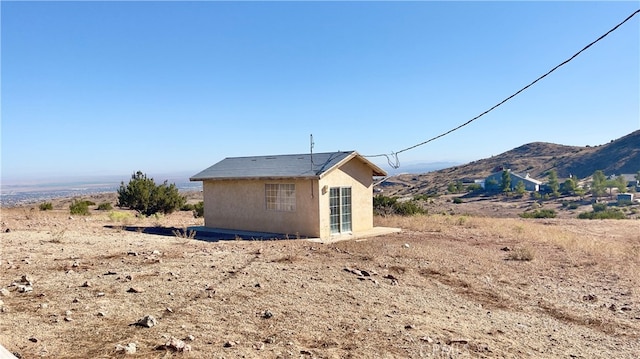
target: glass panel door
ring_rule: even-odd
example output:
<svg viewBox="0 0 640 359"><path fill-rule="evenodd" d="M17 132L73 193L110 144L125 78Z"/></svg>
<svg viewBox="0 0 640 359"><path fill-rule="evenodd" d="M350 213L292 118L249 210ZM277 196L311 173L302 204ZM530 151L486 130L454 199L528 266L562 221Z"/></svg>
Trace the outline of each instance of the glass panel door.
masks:
<svg viewBox="0 0 640 359"><path fill-rule="evenodd" d="M352 232L352 208L351 187L334 187L330 189L329 203L330 211L330 228L331 234L335 234L345 232Z"/></svg>

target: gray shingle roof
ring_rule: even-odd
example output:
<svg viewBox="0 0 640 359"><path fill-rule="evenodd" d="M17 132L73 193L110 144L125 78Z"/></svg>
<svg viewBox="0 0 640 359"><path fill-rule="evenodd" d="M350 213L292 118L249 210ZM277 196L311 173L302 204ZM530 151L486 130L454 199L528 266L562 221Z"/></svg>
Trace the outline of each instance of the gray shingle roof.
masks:
<svg viewBox="0 0 640 359"><path fill-rule="evenodd" d="M347 152L335 152L307 154L301 154L266 156L236 157L226 158L190 178L191 181L236 179L277 178L320 178L324 173L354 157L358 157L373 169L374 175L386 175L384 171L354 151ZM310 158L313 157L313 164Z"/></svg>

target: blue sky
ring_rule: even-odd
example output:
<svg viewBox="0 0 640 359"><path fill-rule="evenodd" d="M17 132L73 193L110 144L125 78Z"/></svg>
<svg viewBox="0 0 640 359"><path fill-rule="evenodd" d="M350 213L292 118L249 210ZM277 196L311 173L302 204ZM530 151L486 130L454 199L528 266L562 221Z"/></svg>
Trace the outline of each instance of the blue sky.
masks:
<svg viewBox="0 0 640 359"><path fill-rule="evenodd" d="M309 134L314 136L315 152L355 150L366 156L399 151L462 124L508 96L563 61L638 9L638 2L134 2L1 2L1 83L2 179L119 175L141 170L148 173L197 172L226 157L309 152ZM640 128L640 16L635 17L584 53L514 99L459 131L400 155L401 164L442 161L467 162L496 155L526 143L540 141L579 146L604 144Z"/></svg>

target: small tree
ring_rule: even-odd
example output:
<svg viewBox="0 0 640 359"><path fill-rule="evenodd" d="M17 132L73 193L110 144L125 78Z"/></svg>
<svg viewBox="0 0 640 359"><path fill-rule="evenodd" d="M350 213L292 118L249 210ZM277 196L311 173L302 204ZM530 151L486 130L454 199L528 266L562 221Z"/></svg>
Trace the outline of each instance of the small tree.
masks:
<svg viewBox="0 0 640 359"><path fill-rule="evenodd" d="M515 191L518 196L522 197L526 192L526 188L523 182L524 181L518 181L517 185L516 183Z"/></svg>
<svg viewBox="0 0 640 359"><path fill-rule="evenodd" d="M578 186L577 181L572 177L564 181L562 185L560 186L562 194L575 194L576 190Z"/></svg>
<svg viewBox="0 0 640 359"><path fill-rule="evenodd" d="M559 183L556 171L552 169L552 170L549 171L549 175L548 186L551 191L553 195L557 197L559 194Z"/></svg>
<svg viewBox="0 0 640 359"><path fill-rule="evenodd" d="M502 192L510 192L511 190L511 178L510 174L508 170L503 170L502 175L501 187Z"/></svg>
<svg viewBox="0 0 640 359"><path fill-rule="evenodd" d="M605 194L607 185L607 179L602 170L598 170L594 172L592 179L591 191L592 195L596 197L596 199L601 196Z"/></svg>
<svg viewBox="0 0 640 359"><path fill-rule="evenodd" d="M148 177L140 171L132 175L131 179L127 185L122 182L118 191L118 201L117 206L133 209L146 216L152 215L160 212L164 214L170 213L182 207L186 202L186 198L180 195L178 190L175 184L167 184L167 181L160 185L156 185L153 179Z"/></svg>

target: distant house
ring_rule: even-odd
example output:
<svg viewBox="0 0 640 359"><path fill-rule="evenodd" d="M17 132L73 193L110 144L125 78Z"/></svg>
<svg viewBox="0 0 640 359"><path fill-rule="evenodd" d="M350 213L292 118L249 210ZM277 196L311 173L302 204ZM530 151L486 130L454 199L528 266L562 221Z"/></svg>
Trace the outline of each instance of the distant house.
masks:
<svg viewBox="0 0 640 359"><path fill-rule="evenodd" d="M386 176L386 172L356 152L340 152L227 158L193 176L190 181L203 181L205 227L234 230L267 232L325 239L340 235L358 236L373 229L373 176Z"/></svg>
<svg viewBox="0 0 640 359"><path fill-rule="evenodd" d="M513 172L509 169L505 170L509 173L510 179L510 186L511 190L514 190L519 182L523 183L526 190L529 191L540 191L540 187L542 184L542 182L531 177L530 177L528 173L524 175ZM488 190L496 190L501 188L502 182L503 170L493 173L484 179L484 188Z"/></svg>
<svg viewBox="0 0 640 359"><path fill-rule="evenodd" d="M619 203L628 202L632 202L633 200L633 194L631 193L620 193L618 194L617 195L617 202Z"/></svg>
<svg viewBox="0 0 640 359"><path fill-rule="evenodd" d="M636 188L640 186L640 182L636 178L636 174L623 174L619 175L623 177L627 184L627 187L631 187ZM607 178L611 180L617 179L618 175L612 175Z"/></svg>

